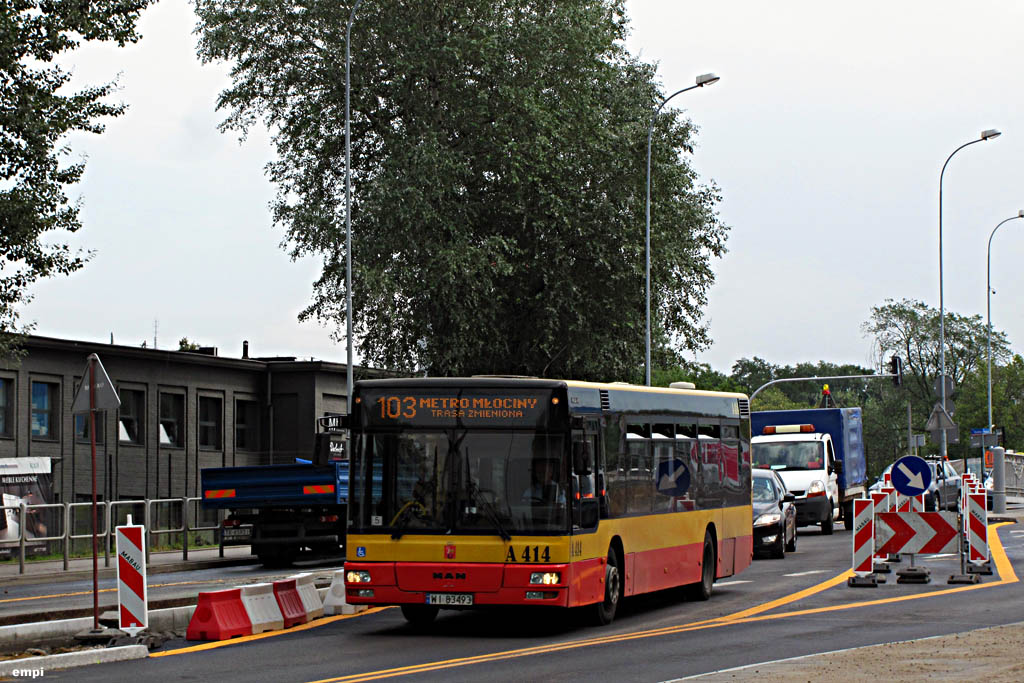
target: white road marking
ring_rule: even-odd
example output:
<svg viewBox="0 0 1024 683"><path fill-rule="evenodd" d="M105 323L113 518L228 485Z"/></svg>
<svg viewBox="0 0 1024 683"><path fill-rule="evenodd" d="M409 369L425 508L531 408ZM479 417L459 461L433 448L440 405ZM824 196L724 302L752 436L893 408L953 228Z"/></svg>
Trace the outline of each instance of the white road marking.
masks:
<svg viewBox="0 0 1024 683"><path fill-rule="evenodd" d="M788 577L797 577L818 574L827 572L827 570L812 570L808 571L788 574L782 575Z"/></svg>
<svg viewBox="0 0 1024 683"><path fill-rule="evenodd" d="M721 582L716 582L714 586L726 586L742 584L750 583L753 581L747 580L733 580L735 581Z"/></svg>

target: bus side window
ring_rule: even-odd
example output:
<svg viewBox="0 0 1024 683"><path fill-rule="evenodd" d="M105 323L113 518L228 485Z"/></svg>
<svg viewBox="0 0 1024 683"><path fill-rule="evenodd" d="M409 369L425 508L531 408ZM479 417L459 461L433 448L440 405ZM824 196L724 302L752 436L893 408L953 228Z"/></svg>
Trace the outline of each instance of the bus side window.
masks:
<svg viewBox="0 0 1024 683"><path fill-rule="evenodd" d="M605 431L605 451L606 455L604 473L608 509L607 513L608 517L620 517L626 514L626 503L628 464L628 456L625 449L625 435L617 419L609 419Z"/></svg>

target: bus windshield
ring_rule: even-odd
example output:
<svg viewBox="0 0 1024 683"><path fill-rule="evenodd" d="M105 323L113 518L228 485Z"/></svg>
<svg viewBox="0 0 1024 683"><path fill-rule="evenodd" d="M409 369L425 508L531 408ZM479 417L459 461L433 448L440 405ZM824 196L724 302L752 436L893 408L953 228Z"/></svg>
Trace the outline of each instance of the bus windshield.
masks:
<svg viewBox="0 0 1024 683"><path fill-rule="evenodd" d="M824 465L822 453L823 444L819 441L807 441L805 442L759 443L752 444L752 459L754 467L767 468L778 470L807 470L822 469Z"/></svg>
<svg viewBox="0 0 1024 683"><path fill-rule="evenodd" d="M406 533L491 533L506 536L513 533L556 533L569 531L566 486L568 479L563 435L536 432L456 429L441 431L363 432L358 453L354 454L349 501L353 531L390 532L396 536Z"/></svg>

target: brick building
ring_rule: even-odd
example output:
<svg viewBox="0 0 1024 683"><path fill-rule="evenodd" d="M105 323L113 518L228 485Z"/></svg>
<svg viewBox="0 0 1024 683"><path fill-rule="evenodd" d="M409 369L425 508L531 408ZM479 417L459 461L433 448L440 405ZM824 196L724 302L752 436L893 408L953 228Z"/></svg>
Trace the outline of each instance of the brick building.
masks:
<svg viewBox="0 0 1024 683"><path fill-rule="evenodd" d="M249 358L247 341L241 358L220 357L212 347L195 352L161 350L30 336L23 341L24 355L18 361L0 360L0 458L49 458L52 475L53 502L83 501L91 498L91 460L88 415L73 415L70 408L89 354L97 353L119 395L122 404L116 413L97 413L97 491L102 500L198 496L200 468L293 462L296 456L308 458L312 452L317 417L346 411L346 364L286 357ZM356 367L355 379L380 373Z"/></svg>

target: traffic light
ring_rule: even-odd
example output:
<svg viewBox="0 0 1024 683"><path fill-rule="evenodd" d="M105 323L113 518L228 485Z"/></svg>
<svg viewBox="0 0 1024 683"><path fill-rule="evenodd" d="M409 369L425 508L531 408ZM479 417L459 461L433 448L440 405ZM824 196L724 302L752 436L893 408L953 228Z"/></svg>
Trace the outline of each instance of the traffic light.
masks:
<svg viewBox="0 0 1024 683"><path fill-rule="evenodd" d="M894 386L899 387L902 383L903 366L902 359L898 356L893 356L890 358L889 365L890 375L892 375L892 379Z"/></svg>

